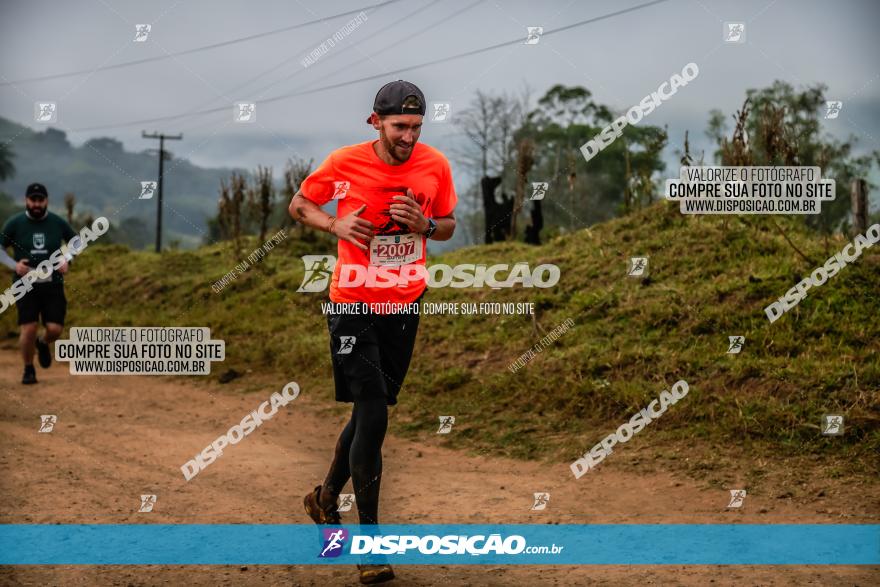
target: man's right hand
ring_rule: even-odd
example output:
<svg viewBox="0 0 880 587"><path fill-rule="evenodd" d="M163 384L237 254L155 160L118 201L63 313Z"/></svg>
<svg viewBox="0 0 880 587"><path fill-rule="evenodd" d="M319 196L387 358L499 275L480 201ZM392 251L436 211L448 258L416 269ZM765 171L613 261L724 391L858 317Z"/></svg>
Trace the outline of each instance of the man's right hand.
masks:
<svg viewBox="0 0 880 587"><path fill-rule="evenodd" d="M338 218L334 224L332 232L339 238L350 242L359 248L366 251L369 248L357 239L362 239L368 242L373 238L373 223L359 217L359 215L366 209L366 205L362 205L359 209L343 217Z"/></svg>
<svg viewBox="0 0 880 587"><path fill-rule="evenodd" d="M23 276L32 270L31 269L28 264L28 259L22 259L16 263L16 274L19 276Z"/></svg>

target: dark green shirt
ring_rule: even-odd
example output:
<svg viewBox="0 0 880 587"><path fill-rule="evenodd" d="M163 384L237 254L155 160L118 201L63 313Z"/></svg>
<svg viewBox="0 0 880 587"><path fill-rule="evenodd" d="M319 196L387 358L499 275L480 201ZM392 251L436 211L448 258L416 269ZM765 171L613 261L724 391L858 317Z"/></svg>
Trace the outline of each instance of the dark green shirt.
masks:
<svg viewBox="0 0 880 587"><path fill-rule="evenodd" d="M41 220L34 220L28 217L25 211L11 217L5 224L0 232L0 245L5 249L11 246L14 250L12 255L15 260L28 259L30 268L34 269L43 261L48 260L52 253L61 248L62 242L68 242L77 234L63 218L51 212L47 211L46 215ZM51 279L52 283L63 283L63 275L57 271L53 271ZM13 274L13 283L20 278L17 274Z"/></svg>

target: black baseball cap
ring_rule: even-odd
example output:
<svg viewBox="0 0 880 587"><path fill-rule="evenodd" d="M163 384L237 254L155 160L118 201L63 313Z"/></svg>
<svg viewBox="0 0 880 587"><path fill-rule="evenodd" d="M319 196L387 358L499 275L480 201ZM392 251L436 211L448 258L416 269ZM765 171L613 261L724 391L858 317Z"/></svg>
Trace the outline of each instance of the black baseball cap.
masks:
<svg viewBox="0 0 880 587"><path fill-rule="evenodd" d="M46 188L43 184L39 183L33 183L28 185L26 189L26 197L39 198L48 198L48 193Z"/></svg>
<svg viewBox="0 0 880 587"><path fill-rule="evenodd" d="M397 80L384 85L378 92L374 101L373 111L380 115L407 114L416 114L424 116L426 109L425 99L423 93L415 84L402 80ZM410 97L415 97L418 103L404 106L404 102ZM367 123L371 122L371 116L367 118Z"/></svg>

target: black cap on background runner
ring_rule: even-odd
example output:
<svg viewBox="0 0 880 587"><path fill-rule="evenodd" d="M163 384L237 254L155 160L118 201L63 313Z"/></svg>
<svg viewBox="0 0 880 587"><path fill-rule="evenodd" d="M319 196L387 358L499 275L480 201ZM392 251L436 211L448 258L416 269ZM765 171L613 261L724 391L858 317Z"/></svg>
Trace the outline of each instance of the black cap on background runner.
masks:
<svg viewBox="0 0 880 587"><path fill-rule="evenodd" d="M37 183L33 183L28 185L26 189L26 197L31 197L40 198L38 197L48 198L48 193L46 188L43 184Z"/></svg>
<svg viewBox="0 0 880 587"><path fill-rule="evenodd" d="M424 116L426 109L424 95L417 86L407 81L397 80L384 85L378 92L374 101L373 112L382 115L405 114L416 114ZM405 100L411 96L417 97L419 103L418 106L403 106ZM370 124L372 115L366 121Z"/></svg>

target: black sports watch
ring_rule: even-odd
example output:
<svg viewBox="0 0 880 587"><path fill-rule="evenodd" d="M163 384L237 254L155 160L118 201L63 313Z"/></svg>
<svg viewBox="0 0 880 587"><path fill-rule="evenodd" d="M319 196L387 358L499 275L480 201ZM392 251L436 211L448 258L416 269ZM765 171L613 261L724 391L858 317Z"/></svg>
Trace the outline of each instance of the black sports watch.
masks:
<svg viewBox="0 0 880 587"><path fill-rule="evenodd" d="M433 218L428 218L429 226L427 230L424 234L425 238L429 240L436 230L437 229L437 225Z"/></svg>

